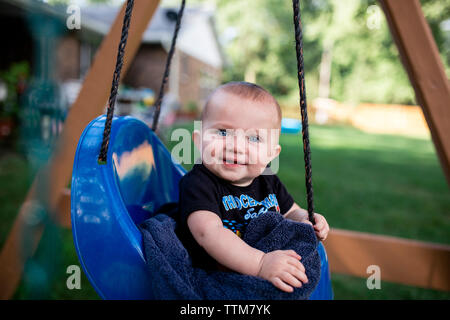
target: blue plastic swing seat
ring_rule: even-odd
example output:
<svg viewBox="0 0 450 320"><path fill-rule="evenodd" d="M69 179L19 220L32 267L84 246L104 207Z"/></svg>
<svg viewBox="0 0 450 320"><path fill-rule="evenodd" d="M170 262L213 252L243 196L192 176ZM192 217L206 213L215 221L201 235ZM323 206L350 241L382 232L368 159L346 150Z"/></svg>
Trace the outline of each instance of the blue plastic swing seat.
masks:
<svg viewBox="0 0 450 320"><path fill-rule="evenodd" d="M143 238L137 226L146 219L151 217L153 212L165 203L178 201L178 182L185 173L185 169L172 161L171 155L164 145L146 124L132 117L115 117L113 120L106 164L98 164L98 158L106 116L100 116L88 124L80 138L75 157L71 189L71 214L74 243L82 267L90 282L102 299L153 299L149 288L151 280L146 269L146 264L143 252ZM321 242L318 248L321 259L321 278L317 287L309 299L333 299L327 256Z"/></svg>

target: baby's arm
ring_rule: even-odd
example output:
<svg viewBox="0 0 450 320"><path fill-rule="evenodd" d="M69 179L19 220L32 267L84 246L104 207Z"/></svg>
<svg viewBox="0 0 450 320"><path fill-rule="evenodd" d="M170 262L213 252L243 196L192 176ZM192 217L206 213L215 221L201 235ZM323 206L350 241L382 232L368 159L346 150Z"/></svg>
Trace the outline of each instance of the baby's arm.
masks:
<svg viewBox="0 0 450 320"><path fill-rule="evenodd" d="M221 219L214 213L202 210L196 211L189 215L187 222L190 230L196 241L218 262L227 267L240 273L257 276L264 252L251 247L234 234L231 230L224 228Z"/></svg>
<svg viewBox="0 0 450 320"><path fill-rule="evenodd" d="M293 287L301 287L301 281L308 282L303 265L300 262L301 257L292 250L279 250L267 253L267 254L248 245L230 230L223 227L221 219L215 214L209 211L201 210L190 214L187 221L189 228L195 239L208 253L212 257L221 264L239 273L260 277L269 281L281 290L288 292L293 292Z"/></svg>

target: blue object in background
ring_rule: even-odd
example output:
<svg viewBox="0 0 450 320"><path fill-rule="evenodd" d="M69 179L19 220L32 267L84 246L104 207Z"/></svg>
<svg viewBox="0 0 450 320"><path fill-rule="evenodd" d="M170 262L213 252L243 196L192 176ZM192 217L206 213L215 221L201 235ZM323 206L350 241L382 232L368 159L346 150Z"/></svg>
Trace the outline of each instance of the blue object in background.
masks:
<svg viewBox="0 0 450 320"><path fill-rule="evenodd" d="M142 236L136 225L148 218L163 204L178 201L178 182L186 172L182 166L173 162L170 153L159 139L146 124L132 117L115 117L113 121L106 164L100 166L97 162L106 116L99 116L86 127L79 140L74 163L71 190L71 209L72 229L75 247L82 267L92 285L102 299L153 299L149 288L151 280L147 272L143 253ZM327 256L321 242L318 248L321 259L321 279L310 299L333 299Z"/></svg>
<svg viewBox="0 0 450 320"><path fill-rule="evenodd" d="M302 124L301 123L298 119L286 118L282 118L281 123L281 133L285 133L296 134L300 132L302 128Z"/></svg>

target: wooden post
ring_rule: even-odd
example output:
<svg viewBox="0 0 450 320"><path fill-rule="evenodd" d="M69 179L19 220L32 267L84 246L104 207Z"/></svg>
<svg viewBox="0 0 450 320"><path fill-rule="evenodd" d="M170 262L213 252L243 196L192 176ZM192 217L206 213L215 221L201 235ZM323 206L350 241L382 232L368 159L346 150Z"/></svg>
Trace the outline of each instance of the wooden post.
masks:
<svg viewBox="0 0 450 320"><path fill-rule="evenodd" d="M415 92L417 101L421 106L428 124L435 147L448 183L450 186L450 84L439 56L439 52L430 29L422 12L419 0L379 0L385 13L390 29L399 51L403 63Z"/></svg>
<svg viewBox="0 0 450 320"><path fill-rule="evenodd" d="M36 177L27 195L0 254L0 299L8 299L12 297L20 280L24 263L35 251L40 240L44 225L29 226L30 207L39 202L43 202L51 214L56 212L60 201L61 193L70 180L77 143L82 131L89 122L97 116L103 113L110 91L120 38L126 2L99 48L89 72L86 77L77 99L72 106L66 119L64 127L54 152L48 164ZM142 36L159 4L159 0L135 0L124 59L123 74L125 74L140 45ZM32 234L26 235L32 239L30 247L24 248L22 241L25 231ZM56 220L63 221L71 218L65 217L51 217ZM45 194L45 200L38 196L40 190Z"/></svg>

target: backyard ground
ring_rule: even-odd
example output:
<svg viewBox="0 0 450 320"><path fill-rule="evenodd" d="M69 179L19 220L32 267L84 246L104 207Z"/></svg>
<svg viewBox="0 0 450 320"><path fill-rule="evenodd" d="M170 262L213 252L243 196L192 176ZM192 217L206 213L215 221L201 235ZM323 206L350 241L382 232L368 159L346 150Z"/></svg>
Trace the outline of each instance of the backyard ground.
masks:
<svg viewBox="0 0 450 320"><path fill-rule="evenodd" d="M429 137L417 138L395 135L369 134L349 126L322 126L312 125L310 129L315 211L325 215L331 227L400 237L450 245L450 193L432 143ZM66 270L69 265L79 265L72 241L71 231L49 225L33 260L27 263L25 275L15 295L16 299L37 297L55 299L99 299L83 274L81 290L69 290L66 285L67 275ZM10 150L0 150L0 212L2 216L0 227L0 246L4 243L10 228L32 180L32 172L25 158L18 153ZM383 282L380 290L367 290L366 279L335 274L331 274L335 299L450 299L450 292L443 292ZM278 175L299 204L305 205L304 167L300 135L283 135L280 141L282 148ZM167 141L169 149L177 142ZM181 125L190 130L193 126ZM164 137L170 138L170 130Z"/></svg>

